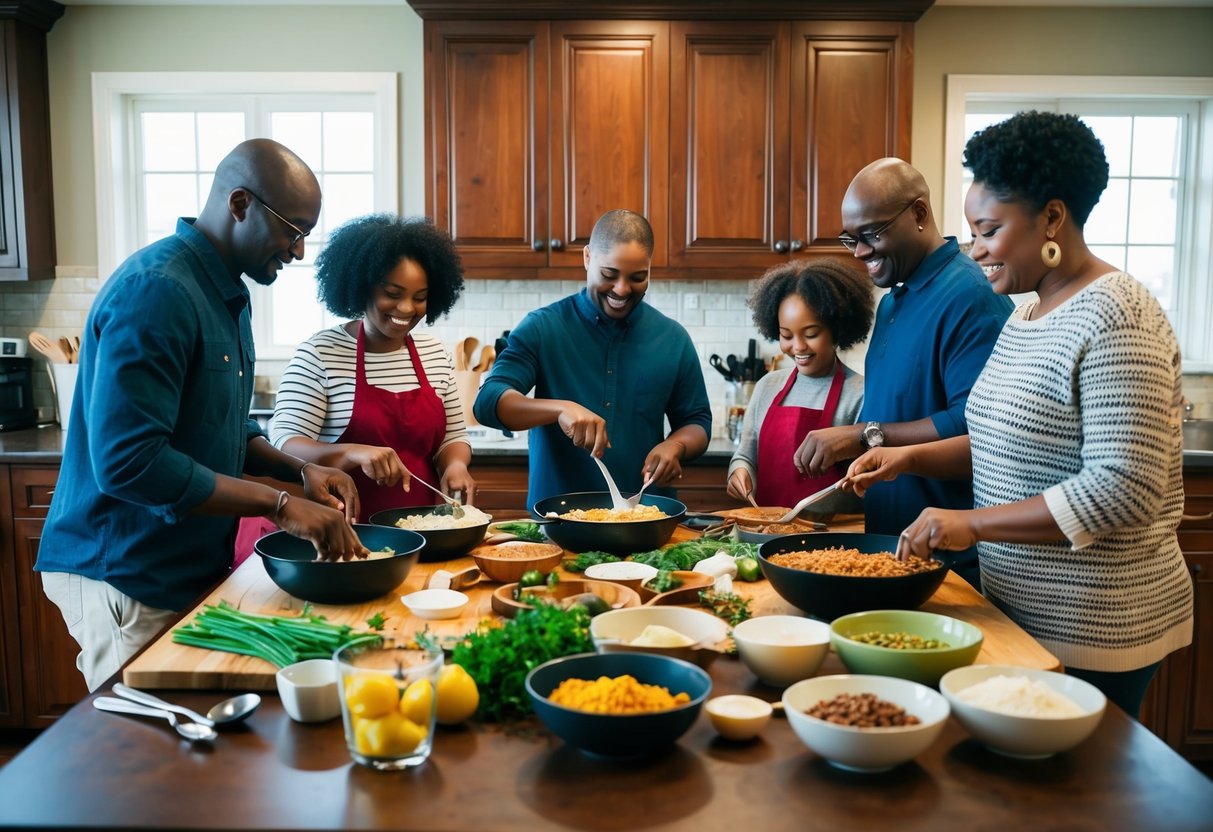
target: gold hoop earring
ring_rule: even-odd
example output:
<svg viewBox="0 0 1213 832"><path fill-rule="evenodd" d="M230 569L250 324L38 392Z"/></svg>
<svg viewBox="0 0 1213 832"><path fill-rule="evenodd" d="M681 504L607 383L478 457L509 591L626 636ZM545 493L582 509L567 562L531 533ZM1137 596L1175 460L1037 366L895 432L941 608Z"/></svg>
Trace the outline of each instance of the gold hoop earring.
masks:
<svg viewBox="0 0 1213 832"><path fill-rule="evenodd" d="M1041 253L1041 258L1044 265L1051 269L1057 267L1061 261L1061 248L1056 242L1050 239L1042 246Z"/></svg>

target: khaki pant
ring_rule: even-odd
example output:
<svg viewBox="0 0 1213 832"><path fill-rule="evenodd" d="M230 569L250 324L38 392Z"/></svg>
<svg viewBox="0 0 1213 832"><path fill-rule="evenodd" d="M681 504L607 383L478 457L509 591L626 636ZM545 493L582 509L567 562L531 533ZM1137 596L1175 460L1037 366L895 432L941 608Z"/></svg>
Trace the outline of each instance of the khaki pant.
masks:
<svg viewBox="0 0 1213 832"><path fill-rule="evenodd" d="M42 578L45 595L60 609L69 632L81 648L76 663L91 692L96 690L142 647L178 616L176 612L157 609L140 603L105 583L72 573L44 572Z"/></svg>

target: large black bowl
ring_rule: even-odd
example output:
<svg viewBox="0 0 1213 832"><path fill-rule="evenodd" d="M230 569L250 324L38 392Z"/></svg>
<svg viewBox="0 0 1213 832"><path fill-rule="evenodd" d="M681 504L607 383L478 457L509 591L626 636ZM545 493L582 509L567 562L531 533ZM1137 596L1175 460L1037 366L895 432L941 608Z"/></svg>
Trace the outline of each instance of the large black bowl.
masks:
<svg viewBox="0 0 1213 832"><path fill-rule="evenodd" d="M898 577L872 577L829 575L781 566L770 562L770 556L782 553L830 548L853 548L862 553L896 552L898 540L896 536L859 533L815 532L803 534L782 536L766 542L759 547L759 561L762 572L782 598L812 616L827 621L847 614L870 610L895 609L915 609L927 601L943 582L949 570L944 563L934 570Z"/></svg>
<svg viewBox="0 0 1213 832"><path fill-rule="evenodd" d="M550 539L571 552L602 551L621 556L657 549L668 541L686 512L686 506L678 500L655 495L643 495L639 503L660 508L668 516L663 518L630 522L588 521L571 520L546 516L551 513L559 515L576 509L611 509L611 495L607 492L581 492L554 496L538 501L532 509L532 513L544 526L544 531Z"/></svg>
<svg viewBox="0 0 1213 832"><path fill-rule="evenodd" d="M474 526L446 529L424 530L409 530L421 535L427 541L420 558L422 562L433 562L453 559L467 555L470 550L482 542L492 519L490 515L485 522ZM371 515L368 519L372 525L396 528L396 522L402 518L412 515L431 514L443 506L417 506L384 510Z"/></svg>
<svg viewBox="0 0 1213 832"><path fill-rule="evenodd" d="M605 756L630 757L653 753L671 745L693 725L704 702L711 690L711 679L704 670L684 660L652 653L619 652L600 654L581 654L552 660L533 669L526 677L525 686L537 715L548 728L570 745L584 751ZM643 714L609 715L577 710L553 703L548 698L563 680L571 678L593 680L603 676L615 677L629 674L641 683L666 687L672 695L684 692L690 696L690 702L670 710Z"/></svg>
<svg viewBox="0 0 1213 832"><path fill-rule="evenodd" d="M373 552L390 546L396 553L393 557L339 562L316 560L316 550L310 542L279 530L264 536L256 542L254 549L261 557L268 574L275 584L293 596L308 601L325 604L346 604L366 602L388 594L401 584L416 563L426 540L417 532L374 525L356 524L354 529L362 543Z"/></svg>

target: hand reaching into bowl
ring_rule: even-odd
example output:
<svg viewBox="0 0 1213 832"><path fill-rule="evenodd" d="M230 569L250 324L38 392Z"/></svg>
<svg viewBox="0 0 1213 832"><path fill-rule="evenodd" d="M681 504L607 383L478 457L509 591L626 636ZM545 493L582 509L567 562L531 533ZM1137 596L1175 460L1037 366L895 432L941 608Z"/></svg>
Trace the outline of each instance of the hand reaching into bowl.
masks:
<svg viewBox="0 0 1213 832"><path fill-rule="evenodd" d="M348 463L347 468L355 466L369 479L380 486L388 487L401 484L405 492L409 491L412 476L393 448L356 444L346 445L345 458Z"/></svg>
<svg viewBox="0 0 1213 832"><path fill-rule="evenodd" d="M329 507L343 513L347 524L354 523L360 511L360 503L357 491L352 479L344 471L310 462L305 462L300 470L300 474L305 495L309 500Z"/></svg>
<svg viewBox="0 0 1213 832"><path fill-rule="evenodd" d="M307 499L293 499L284 491L279 493L277 508L271 519L285 531L292 535L309 541L315 547L320 560L347 560L368 557L369 551L361 542L344 514L335 508Z"/></svg>
<svg viewBox="0 0 1213 832"><path fill-rule="evenodd" d="M971 520L974 511L948 510L928 507L921 512L918 518L899 535L896 556L898 560L907 560L912 556L929 559L935 550L959 551L972 547L979 541Z"/></svg>

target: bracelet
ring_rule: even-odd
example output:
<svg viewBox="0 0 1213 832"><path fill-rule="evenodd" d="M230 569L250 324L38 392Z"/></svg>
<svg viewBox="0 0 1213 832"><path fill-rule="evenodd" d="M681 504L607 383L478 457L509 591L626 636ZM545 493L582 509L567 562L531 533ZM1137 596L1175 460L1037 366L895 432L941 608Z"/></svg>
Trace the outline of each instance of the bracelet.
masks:
<svg viewBox="0 0 1213 832"><path fill-rule="evenodd" d="M282 511L289 499L289 495L287 491L281 490L278 495L275 509L274 510L272 520L276 525L280 525L280 516Z"/></svg>
<svg viewBox="0 0 1213 832"><path fill-rule="evenodd" d="M302 484L306 485L306 479L304 476L304 472L307 466L315 464L315 463L309 461L302 464L299 470L299 474L300 478Z"/></svg>

